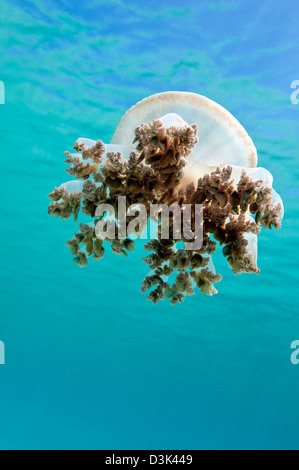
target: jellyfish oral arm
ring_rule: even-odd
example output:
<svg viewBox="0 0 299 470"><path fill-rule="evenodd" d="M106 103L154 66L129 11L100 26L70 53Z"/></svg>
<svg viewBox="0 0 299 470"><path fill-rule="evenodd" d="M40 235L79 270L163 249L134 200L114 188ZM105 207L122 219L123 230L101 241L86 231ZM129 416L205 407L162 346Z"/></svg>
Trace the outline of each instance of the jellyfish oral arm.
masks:
<svg viewBox="0 0 299 470"><path fill-rule="evenodd" d="M75 178L55 188L48 196L53 201L49 206L48 213L66 220L73 216L75 223L81 214L88 217L88 223L80 223L78 232L67 242L75 264L81 267L87 266L89 258L101 261L110 243L112 253L127 257L129 252L134 250L135 244L130 236L134 235L142 237L150 219L156 222L157 228L154 237L143 248L151 253L143 259L151 271L142 283L141 292L149 290L148 299L155 303L163 299L169 299L172 304L181 303L186 296L192 295L197 287L203 294L212 295L218 292L213 285L221 280L221 275L216 273L212 258L219 246L229 265L235 274L260 272L257 266L257 236L262 228L280 228L284 213L282 198L273 190L273 177L269 171L257 166L257 154L255 146L243 127L227 110L205 97L191 93L167 92L147 98L131 108L120 121L111 143L82 138L78 139L75 144L76 153L66 152L67 173ZM188 237L184 231L182 238L176 233L174 215L168 226L168 235L164 240L160 207L165 206L169 209L177 204L179 215L188 215ZM202 236L200 240L196 228L195 208L202 206ZM125 200L125 207L121 209L119 200ZM150 211L153 206L158 207L154 214Z"/></svg>

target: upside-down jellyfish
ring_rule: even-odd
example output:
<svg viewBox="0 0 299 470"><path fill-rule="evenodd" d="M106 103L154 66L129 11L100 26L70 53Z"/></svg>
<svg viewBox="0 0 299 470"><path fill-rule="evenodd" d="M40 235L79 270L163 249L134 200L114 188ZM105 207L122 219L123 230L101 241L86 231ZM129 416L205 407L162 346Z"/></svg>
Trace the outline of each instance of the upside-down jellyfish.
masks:
<svg viewBox="0 0 299 470"><path fill-rule="evenodd" d="M257 266L257 236L262 228L280 228L283 215L283 204L281 198L272 188L273 180L271 173L263 168L257 167L257 151L251 139L239 122L225 109L210 99L193 93L179 92L167 92L148 97L135 105L121 119L110 144L83 138L78 139L74 147L76 153L65 152L68 174L76 178L56 188L49 196L52 201L47 212L65 220L73 216L76 221L80 211L89 218L88 224L79 224L79 231L67 242L75 263L81 267L86 266L90 257L96 260L103 258L108 245L113 253L128 256L129 252L134 250L135 243L131 236L130 226L134 218L129 207L146 207L142 217L138 219L138 233L142 233L150 219L154 219L158 226L156 238L146 242L144 249L151 253L143 259L150 269L141 286L141 292L149 291L148 299L155 303L162 299L169 299L173 305L199 290L204 294L211 295L217 292L214 285L222 279L222 275L216 273L212 258L219 245L229 265L235 274L260 272ZM155 204L178 205L182 213L187 205L194 207L201 204L203 217L202 228L202 243L193 249L187 249L187 239L183 237L177 238L171 224L169 239L161 238L161 214L152 217L150 207ZM97 229L97 224L107 219L107 210L99 215L98 208L102 205L112 206L117 236L103 236ZM119 197L125 198L126 219L121 221L118 207ZM194 226L194 212L191 211L190 224Z"/></svg>

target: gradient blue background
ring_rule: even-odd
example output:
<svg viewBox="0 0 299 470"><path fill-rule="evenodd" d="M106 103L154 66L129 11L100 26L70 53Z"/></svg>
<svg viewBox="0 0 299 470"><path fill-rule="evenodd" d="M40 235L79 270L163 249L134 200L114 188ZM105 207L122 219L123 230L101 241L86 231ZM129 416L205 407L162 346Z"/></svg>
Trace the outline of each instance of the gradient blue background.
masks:
<svg viewBox="0 0 299 470"><path fill-rule="evenodd" d="M295 0L149 1L0 0L0 78L6 85L6 104L0 106L1 164L1 298L0 337L6 344L6 366L0 366L0 449L76 448L85 449L274 449L299 448L298 426L299 416L298 392L299 367L290 363L290 343L299 338L298 268L298 127L299 107L290 103L290 83L299 78L298 53L298 4ZM148 267L142 263L142 242L128 260L108 254L101 263L92 262L85 270L75 266L64 243L74 233L74 224L47 216L47 193L68 178L64 171L64 151L71 148L79 135L109 142L122 114L139 100L151 94L169 90L183 90L201 93L220 103L235 115L253 138L259 152L259 164L273 172L276 189L284 198L286 213L282 231L261 233L259 240L259 276L249 275L233 277L221 256L215 258L216 270L224 275L218 294L211 299L198 294L179 306L173 307L165 301L153 307L138 290Z"/></svg>

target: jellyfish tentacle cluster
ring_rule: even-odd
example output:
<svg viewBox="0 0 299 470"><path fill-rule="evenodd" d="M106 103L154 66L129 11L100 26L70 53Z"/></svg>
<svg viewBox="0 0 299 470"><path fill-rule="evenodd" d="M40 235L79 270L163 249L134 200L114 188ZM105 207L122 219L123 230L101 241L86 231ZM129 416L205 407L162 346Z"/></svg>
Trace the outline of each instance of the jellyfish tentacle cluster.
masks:
<svg viewBox="0 0 299 470"><path fill-rule="evenodd" d="M192 94L168 93L146 98L144 106L139 104L126 114L122 120L111 144L105 144L99 140L79 139L74 146L75 153L66 152L67 173L76 178L55 188L48 196L52 201L47 212L65 220L73 217L76 222L80 212L89 218L89 223L79 223L79 231L66 243L76 264L81 267L87 266L89 258L101 261L110 245L112 253L126 257L135 247L135 241L131 238L132 224L140 235L147 228L151 219L157 223L156 237L147 242L144 247L148 253L143 260L149 267L150 271L141 284L141 290L154 303L167 298L173 304L179 303L197 291L210 296L217 293L215 286L223 277L215 272L212 257L219 247L234 273L260 273L257 264L257 236L263 228L280 228L283 215L282 198L272 189L273 177L266 169L256 168L255 147L246 132L231 115L220 107L219 116L209 99L200 100L200 107L208 107L205 116L211 123L197 121L189 124L185 120L192 110ZM169 206L175 203L182 216L187 205L191 208L188 221L191 229L195 234L196 206L202 205L202 244L190 247L190 239L176 234L174 216L170 215L168 240L161 235L161 212L152 215L151 206L162 204ZM97 225L109 219L108 209L99 215L98 208L102 205L113 208L114 236L98 234ZM213 135L218 126L225 137L223 144L211 153L211 158L201 154L201 144L210 152L214 144ZM124 221L119 209L120 197L124 200L126 217ZM137 221L129 208L143 206ZM200 108L195 98L194 115L201 116L206 111ZM155 111L170 111L161 117L151 116L151 108ZM131 126L139 120L132 137ZM229 151L228 139L230 139L232 155L228 159ZM201 124L206 130L206 135L201 135ZM176 114L177 109L184 115ZM150 115L153 119L146 122ZM119 135L119 143L115 141Z"/></svg>

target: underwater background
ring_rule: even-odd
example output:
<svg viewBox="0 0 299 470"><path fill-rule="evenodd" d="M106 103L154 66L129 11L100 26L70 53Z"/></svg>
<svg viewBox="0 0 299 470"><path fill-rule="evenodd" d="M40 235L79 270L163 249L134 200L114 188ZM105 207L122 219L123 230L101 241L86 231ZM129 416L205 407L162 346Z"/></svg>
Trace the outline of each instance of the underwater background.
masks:
<svg viewBox="0 0 299 470"><path fill-rule="evenodd" d="M158 1L47 0L43 1L0 0L0 79L5 83L5 104L0 106L1 164L1 296L0 339L5 343L7 364L0 366L0 449L299 449L299 404L298 400L299 368L291 363L291 342L299 338L298 264L299 229L298 218L298 128L299 106L291 103L291 82L299 79L298 48L298 6L294 0ZM152 305L140 291L140 285L149 268L141 261L144 254L142 240L128 259L107 253L104 259L81 270L74 264L65 243L74 233L74 223L47 216L48 194L56 186L71 178L65 173L64 154L80 136L109 142L120 119L127 109L146 96L168 90L188 91L203 94L227 108L245 127L258 149L259 165L271 171L274 177L274 187L284 200L286 213L281 231L262 231L259 237L259 275L233 276L221 255L213 257L217 271L225 276L217 287L219 295L207 298L198 292L180 305L173 306L167 301Z"/></svg>

